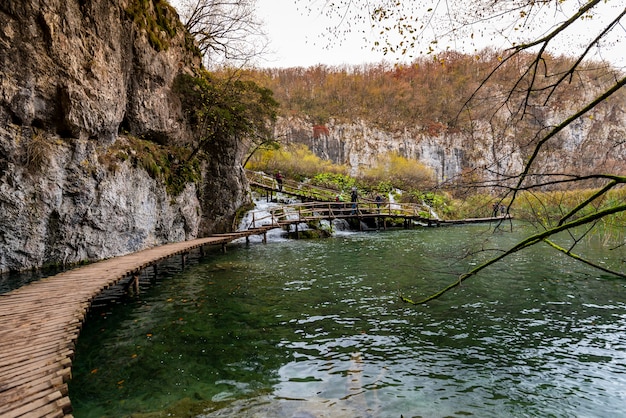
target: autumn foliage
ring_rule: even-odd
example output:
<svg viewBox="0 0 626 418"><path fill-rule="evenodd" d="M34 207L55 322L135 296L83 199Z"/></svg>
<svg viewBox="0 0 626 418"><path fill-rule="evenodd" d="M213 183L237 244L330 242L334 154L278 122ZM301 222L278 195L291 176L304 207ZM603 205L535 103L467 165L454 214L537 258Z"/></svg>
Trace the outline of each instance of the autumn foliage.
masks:
<svg viewBox="0 0 626 418"><path fill-rule="evenodd" d="M527 67L531 57L521 54L514 60L507 61L502 69L491 76L489 85L481 89L481 96L475 97L469 107L466 102L497 65L502 63L504 52L487 49L475 55L450 52L438 56L419 58L409 65L382 63L357 66L333 66L319 65L307 68L265 69L252 70L251 75L260 84L272 90L276 99L280 102L282 116L308 116L317 127L313 134L322 135L320 128L332 119L341 122L351 122L360 119L386 130L400 130L408 127L421 129L428 135L438 136L450 130L470 130L473 121L490 119L494 112L494 104L500 102L510 94L511 87ZM552 94L552 103L561 104L565 107L572 98L585 91L611 81L602 79L608 72L597 64L591 63L584 66L583 77L578 76L569 83L567 91L546 92ZM567 69L573 59L564 57L545 57L546 63L552 69L554 76L545 78L546 86L559 75L559 68ZM522 100L523 85L517 87Z"/></svg>

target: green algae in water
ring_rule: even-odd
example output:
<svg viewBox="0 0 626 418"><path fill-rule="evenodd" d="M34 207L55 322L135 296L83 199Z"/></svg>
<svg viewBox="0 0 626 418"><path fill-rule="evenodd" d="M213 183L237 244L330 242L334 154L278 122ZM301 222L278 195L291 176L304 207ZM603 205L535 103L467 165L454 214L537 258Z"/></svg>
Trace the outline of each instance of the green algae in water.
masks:
<svg viewBox="0 0 626 418"><path fill-rule="evenodd" d="M411 296L436 290L478 260L463 260L459 256L481 247L486 237L509 243L518 238L509 234L494 234L482 226L357 234L325 240L276 242L232 249L226 254L213 254L179 274L166 277L131 303L92 313L79 339L70 391L75 417L168 416L374 416L564 416L581 415L609 416L626 402L626 311L624 282L605 277L540 247L513 255L509 262L481 274L443 298L421 308L400 303L397 292Z"/></svg>

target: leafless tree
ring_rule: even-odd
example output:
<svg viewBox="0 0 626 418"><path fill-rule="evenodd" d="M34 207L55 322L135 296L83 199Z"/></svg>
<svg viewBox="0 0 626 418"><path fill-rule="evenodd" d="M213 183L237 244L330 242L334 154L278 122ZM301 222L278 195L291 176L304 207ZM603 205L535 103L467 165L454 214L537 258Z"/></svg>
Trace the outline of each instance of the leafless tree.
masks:
<svg viewBox="0 0 626 418"><path fill-rule="evenodd" d="M252 59L261 55L265 52L268 42L267 37L263 30L263 25L256 15L256 0L178 0L178 7L183 23L188 31L195 39L208 67L225 64L236 66L249 63Z"/></svg>

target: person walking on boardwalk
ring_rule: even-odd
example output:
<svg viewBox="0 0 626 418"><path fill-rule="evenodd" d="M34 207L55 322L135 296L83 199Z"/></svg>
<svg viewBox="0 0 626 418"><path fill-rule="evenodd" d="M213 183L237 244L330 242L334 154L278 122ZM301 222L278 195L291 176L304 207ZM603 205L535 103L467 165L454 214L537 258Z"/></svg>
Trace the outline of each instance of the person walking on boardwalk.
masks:
<svg viewBox="0 0 626 418"><path fill-rule="evenodd" d="M358 193L356 187L352 187L351 193L352 211L351 213L352 215L356 214L357 208Z"/></svg>
<svg viewBox="0 0 626 418"><path fill-rule="evenodd" d="M492 208L492 217L494 217L494 218L498 216L499 206L499 204L497 203L493 203Z"/></svg>
<svg viewBox="0 0 626 418"><path fill-rule="evenodd" d="M279 191L282 192L283 182L283 177L279 170L277 171L275 176L278 188Z"/></svg>

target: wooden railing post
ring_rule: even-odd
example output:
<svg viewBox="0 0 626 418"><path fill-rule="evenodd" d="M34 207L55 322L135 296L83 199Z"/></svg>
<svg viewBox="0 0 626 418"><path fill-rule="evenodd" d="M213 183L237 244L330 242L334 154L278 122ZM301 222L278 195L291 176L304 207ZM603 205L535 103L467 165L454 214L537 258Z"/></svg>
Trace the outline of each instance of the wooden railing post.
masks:
<svg viewBox="0 0 626 418"><path fill-rule="evenodd" d="M139 273L137 272L133 274L132 278L132 282L133 296L137 297L139 294Z"/></svg>

